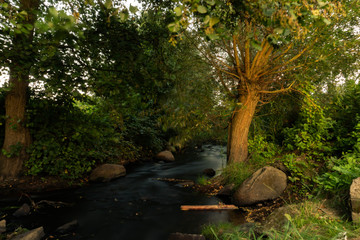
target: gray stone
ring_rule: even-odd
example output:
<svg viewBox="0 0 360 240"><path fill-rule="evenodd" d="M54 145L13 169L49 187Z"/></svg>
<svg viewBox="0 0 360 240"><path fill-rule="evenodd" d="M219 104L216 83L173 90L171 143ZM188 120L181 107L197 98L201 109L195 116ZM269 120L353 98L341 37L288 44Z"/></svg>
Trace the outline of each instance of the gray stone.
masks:
<svg viewBox="0 0 360 240"><path fill-rule="evenodd" d="M13 238L10 239L13 240L41 240L45 235L43 227L39 227L39 228L34 229L24 233L16 236Z"/></svg>
<svg viewBox="0 0 360 240"><path fill-rule="evenodd" d="M17 217L21 217L29 215L31 210L30 206L28 204L24 203L18 210L13 213L13 216Z"/></svg>
<svg viewBox="0 0 360 240"><path fill-rule="evenodd" d="M0 234L4 233L5 231L6 233L6 220L1 220L0 223Z"/></svg>
<svg viewBox="0 0 360 240"><path fill-rule="evenodd" d="M268 200L275 199L279 197L287 187L287 177L285 173L273 167L268 166L258 170L252 174L252 176L245 180L236 191L233 196L233 201L235 205L240 206L245 206L250 205Z"/></svg>
<svg viewBox="0 0 360 240"><path fill-rule="evenodd" d="M115 164L103 164L93 170L90 176L90 181L97 182L107 182L120 177L126 175L126 170L124 166L123 165Z"/></svg>
<svg viewBox="0 0 360 240"><path fill-rule="evenodd" d="M167 151L163 151L159 153L155 156L155 159L162 161L168 162L172 162L175 161L175 158L173 154L171 153L173 152Z"/></svg>
<svg viewBox="0 0 360 240"><path fill-rule="evenodd" d="M217 196L222 197L228 197L232 196L235 190L235 184L227 184L229 185L225 185L217 194Z"/></svg>
<svg viewBox="0 0 360 240"><path fill-rule="evenodd" d="M203 235L193 234L176 233L171 233L168 239L169 240L206 240L204 236Z"/></svg>
<svg viewBox="0 0 360 240"><path fill-rule="evenodd" d="M355 179L354 179L350 187L350 198L352 209L352 218L353 222L360 223L360 177Z"/></svg>
<svg viewBox="0 0 360 240"><path fill-rule="evenodd" d="M203 170L203 174L209 177L211 177L215 176L216 173L214 169L210 168Z"/></svg>
<svg viewBox="0 0 360 240"><path fill-rule="evenodd" d="M62 234L63 233L69 232L77 228L78 224L78 221L76 220L74 220L61 226L56 229L56 233L57 232Z"/></svg>

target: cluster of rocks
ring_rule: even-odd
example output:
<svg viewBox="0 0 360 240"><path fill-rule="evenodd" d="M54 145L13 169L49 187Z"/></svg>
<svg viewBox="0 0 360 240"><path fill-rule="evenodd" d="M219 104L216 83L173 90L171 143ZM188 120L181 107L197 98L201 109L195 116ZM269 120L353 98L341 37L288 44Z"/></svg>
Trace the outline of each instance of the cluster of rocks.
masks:
<svg viewBox="0 0 360 240"><path fill-rule="evenodd" d="M9 230L7 228L7 223L5 219L4 219L0 221L0 234L7 234L6 239L15 240L39 240L44 238L45 236L44 228L41 226L34 229L28 230L21 228L8 232ZM62 235L72 231L78 226L78 224L77 220L74 220L61 226L56 229L53 235ZM32 210L32 208L26 203L24 203L21 207L16 210L12 215L13 217L18 218L30 215Z"/></svg>
<svg viewBox="0 0 360 240"><path fill-rule="evenodd" d="M126 170L124 166L120 164L102 164L93 170L90 175L89 180L93 182L108 182L110 181L126 175ZM166 162L171 162L175 161L175 158L171 151L163 151L159 153L153 158L156 160Z"/></svg>

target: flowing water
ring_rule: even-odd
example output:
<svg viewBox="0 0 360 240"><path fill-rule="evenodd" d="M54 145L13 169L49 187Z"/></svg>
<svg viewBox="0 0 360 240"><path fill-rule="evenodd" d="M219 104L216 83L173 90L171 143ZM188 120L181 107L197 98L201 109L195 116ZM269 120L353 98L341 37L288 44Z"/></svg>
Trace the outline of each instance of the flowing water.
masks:
<svg viewBox="0 0 360 240"><path fill-rule="evenodd" d="M202 151L192 151L176 156L176 161L171 163L147 163L134 169L126 176L108 183L95 184L76 190L59 192L55 195L49 196L45 199L74 203L74 206L57 209L49 208L38 212L22 219L24 226L33 227L44 226L45 232L50 233L60 226L73 220L77 220L79 225L75 232L75 239L124 240L166 240L170 233L176 232L189 233L200 233L202 225L227 221L234 221L241 222L242 215L237 211L180 211L180 205L199 205L218 204L220 200L215 197L203 195L172 183L156 180L160 178L171 178L195 180L200 176L202 171L207 168L212 168L219 172L224 166L226 161L225 154L225 148L221 146L205 145ZM46 196L39 196L41 200Z"/></svg>

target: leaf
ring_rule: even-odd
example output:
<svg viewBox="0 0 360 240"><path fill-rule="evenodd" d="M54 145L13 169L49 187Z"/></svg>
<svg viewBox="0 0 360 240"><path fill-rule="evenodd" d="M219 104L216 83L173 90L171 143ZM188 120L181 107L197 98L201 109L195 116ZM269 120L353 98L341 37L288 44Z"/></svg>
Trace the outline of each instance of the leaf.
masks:
<svg viewBox="0 0 360 240"><path fill-rule="evenodd" d="M323 0L317 0L318 3L320 7L323 7L327 5L329 3L325 2L321 1Z"/></svg>
<svg viewBox="0 0 360 240"><path fill-rule="evenodd" d="M207 16L205 17L203 22L205 23L203 24L208 24L210 20L210 16L209 15L205 15Z"/></svg>
<svg viewBox="0 0 360 240"><path fill-rule="evenodd" d="M210 27L211 27L218 23L219 21L220 23L220 19L217 17L211 17L209 23Z"/></svg>
<svg viewBox="0 0 360 240"><path fill-rule="evenodd" d="M131 3L129 9L131 13L136 14L136 13L138 10L139 9L135 6L132 6Z"/></svg>
<svg viewBox="0 0 360 240"><path fill-rule="evenodd" d="M207 3L212 6L215 5L216 1L215 3L215 0L206 0Z"/></svg>
<svg viewBox="0 0 360 240"><path fill-rule="evenodd" d="M197 10L198 12L203 14L207 12L207 8L206 7L202 5L198 5Z"/></svg>
<svg viewBox="0 0 360 240"><path fill-rule="evenodd" d="M49 10L49 12L52 16L57 17L58 15L58 11L54 8L56 7L50 7Z"/></svg>
<svg viewBox="0 0 360 240"><path fill-rule="evenodd" d="M323 22L327 25L330 25L331 23L331 21L329 19L325 18L323 18Z"/></svg>
<svg viewBox="0 0 360 240"><path fill-rule="evenodd" d="M108 9L112 8L112 0L106 0L105 4L103 5Z"/></svg>
<svg viewBox="0 0 360 240"><path fill-rule="evenodd" d="M218 35L215 33L211 33L206 35L212 40L216 40L220 38L219 35Z"/></svg>
<svg viewBox="0 0 360 240"><path fill-rule="evenodd" d="M278 34L282 34L284 31L284 29L280 28L276 28L275 27L274 32Z"/></svg>
<svg viewBox="0 0 360 240"><path fill-rule="evenodd" d="M182 15L182 11L180 7L177 7L174 9L176 16L181 16Z"/></svg>
<svg viewBox="0 0 360 240"><path fill-rule="evenodd" d="M271 8L268 8L264 9L264 15L269 17L272 16L275 11L276 10Z"/></svg>
<svg viewBox="0 0 360 240"><path fill-rule="evenodd" d="M178 32L180 29L180 27L178 23L171 23L168 25L168 29L172 32Z"/></svg>
<svg viewBox="0 0 360 240"><path fill-rule="evenodd" d="M251 40L251 46L255 48L256 50L261 51L262 49L261 45L256 41L255 40Z"/></svg>

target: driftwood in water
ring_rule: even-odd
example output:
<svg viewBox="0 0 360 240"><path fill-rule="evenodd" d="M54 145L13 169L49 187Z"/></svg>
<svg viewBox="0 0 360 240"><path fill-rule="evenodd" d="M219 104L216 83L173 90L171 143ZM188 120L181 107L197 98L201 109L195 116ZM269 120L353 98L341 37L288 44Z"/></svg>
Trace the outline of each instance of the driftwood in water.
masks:
<svg viewBox="0 0 360 240"><path fill-rule="evenodd" d="M183 205L181 206L181 210L185 211L192 210L234 210L239 208L234 205L225 205L219 204L221 205Z"/></svg>

